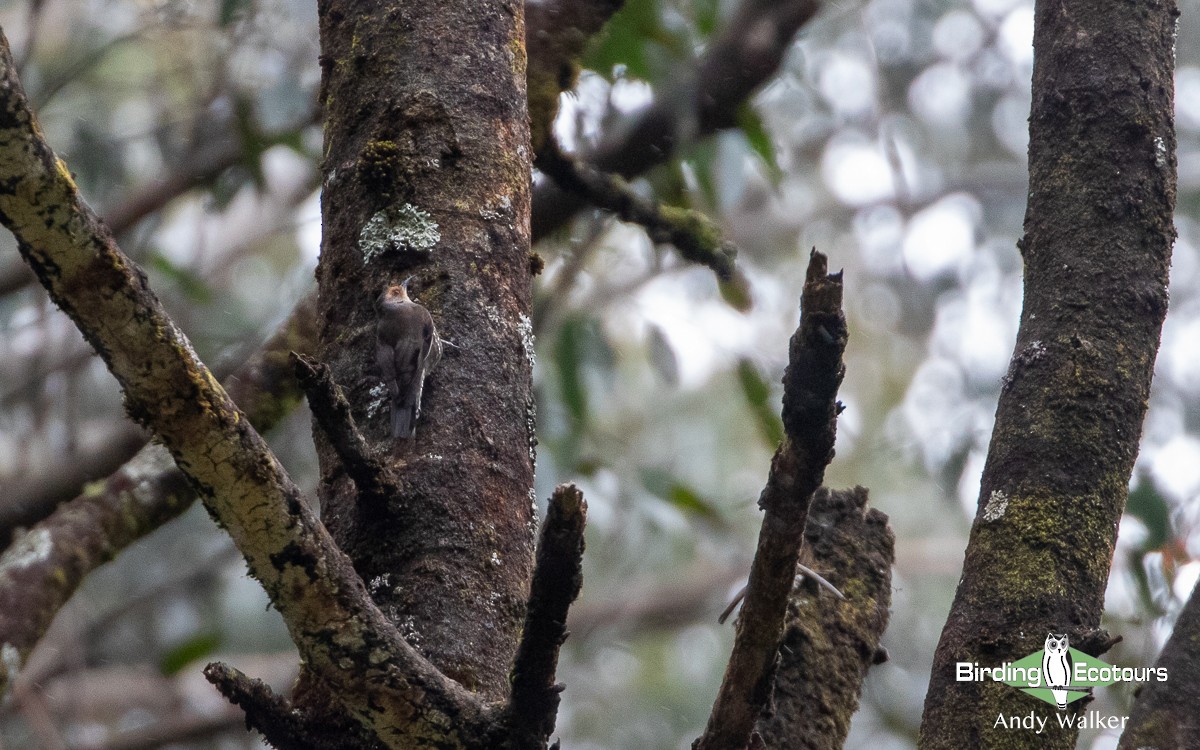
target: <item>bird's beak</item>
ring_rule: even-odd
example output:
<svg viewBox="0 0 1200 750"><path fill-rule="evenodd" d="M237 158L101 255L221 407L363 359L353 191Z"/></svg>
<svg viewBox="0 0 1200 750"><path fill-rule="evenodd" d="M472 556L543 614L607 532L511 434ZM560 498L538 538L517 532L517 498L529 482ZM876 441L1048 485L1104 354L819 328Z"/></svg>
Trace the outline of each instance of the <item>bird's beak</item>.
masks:
<svg viewBox="0 0 1200 750"><path fill-rule="evenodd" d="M408 288L409 283L414 276L411 275L403 281L401 285L404 289L407 294Z"/></svg>

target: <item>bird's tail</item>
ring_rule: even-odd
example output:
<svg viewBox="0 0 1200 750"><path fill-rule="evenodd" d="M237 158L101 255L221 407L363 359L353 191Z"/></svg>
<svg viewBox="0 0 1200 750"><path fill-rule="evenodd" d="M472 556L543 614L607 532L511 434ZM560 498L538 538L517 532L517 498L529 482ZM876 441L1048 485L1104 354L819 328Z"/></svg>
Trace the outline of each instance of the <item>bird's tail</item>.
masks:
<svg viewBox="0 0 1200 750"><path fill-rule="evenodd" d="M404 403L405 399L401 396L392 400L391 411L392 435L393 439L412 439L415 435L416 410L413 404Z"/></svg>

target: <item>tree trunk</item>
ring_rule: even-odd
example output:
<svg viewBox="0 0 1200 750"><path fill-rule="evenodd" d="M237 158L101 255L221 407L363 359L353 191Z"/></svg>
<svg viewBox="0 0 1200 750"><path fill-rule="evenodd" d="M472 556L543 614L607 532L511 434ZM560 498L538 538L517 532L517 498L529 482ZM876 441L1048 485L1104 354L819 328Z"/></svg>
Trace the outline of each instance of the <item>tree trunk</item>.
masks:
<svg viewBox="0 0 1200 750"><path fill-rule="evenodd" d="M319 4L322 57L322 101L326 110L322 255L318 266L320 354L345 392L368 444L397 472L403 487L400 496L365 508L322 431L315 430L320 461L323 520L353 562L379 606L416 648L445 674L489 700L502 700L523 616L532 561L534 442L529 224L531 170L526 105L522 2L463 0L396 3L327 0ZM415 440L391 439L386 390L375 364L375 299L385 286L411 276L412 296L431 311L441 336L453 343L427 381ZM299 692L313 709L320 690Z"/></svg>
<svg viewBox="0 0 1200 750"><path fill-rule="evenodd" d="M1175 184L1173 112L1173 50L1176 7L1170 0L1130 3L1107 0L1038 1L1035 13L1033 97L1029 150L1030 188L1022 250L1025 263L1025 299L1016 348L1003 387L960 585L936 653L920 737L921 748L1010 747L1016 731L997 727L997 717L1055 710L1000 682L956 682L955 662L996 666L1040 650L1048 632L1069 634L1071 647L1097 656L1110 642L1098 629L1117 530L1139 441L1167 299ZM1062 729L1052 718L1037 747L1074 748L1078 730Z"/></svg>

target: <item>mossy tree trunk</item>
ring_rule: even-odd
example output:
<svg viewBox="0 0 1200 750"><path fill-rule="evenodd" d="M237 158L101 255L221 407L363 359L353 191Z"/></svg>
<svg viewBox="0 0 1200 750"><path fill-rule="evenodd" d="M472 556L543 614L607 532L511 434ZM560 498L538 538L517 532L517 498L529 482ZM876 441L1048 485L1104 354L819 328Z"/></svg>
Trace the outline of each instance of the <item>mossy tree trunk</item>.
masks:
<svg viewBox="0 0 1200 750"><path fill-rule="evenodd" d="M322 431L315 430L321 469L320 497L324 522L347 553L381 609L438 669L487 701L503 700L525 605L532 562L534 445L531 379L529 220L531 176L523 36L523 4L518 0L415 2L324 0L319 4L325 118L322 255L318 266L320 338L319 358L330 365L371 448L395 470L403 491L386 503L362 503ZM386 391L375 365L375 298L388 283L397 283L412 275L412 296L431 311L442 337L454 343L427 381L415 440L391 439ZM315 711L326 697L311 683L298 690L299 701Z"/></svg>
<svg viewBox="0 0 1200 750"><path fill-rule="evenodd" d="M1056 711L999 682L956 682L955 662L996 666L1040 650L1048 632L1068 633L1072 647L1097 655L1111 643L1099 625L1117 529L1140 437L1167 300L1175 184L1173 91L1175 4L1170 0L1131 3L1120 0L1038 0L1035 11L1035 57L1029 155L1030 187L1022 250L1025 263L1025 298L1016 348L1003 387L960 585L936 653L920 737L922 748L1037 746L1051 748L1074 748L1078 730L1062 729L1050 715ZM1039 710L1050 720L1043 735L996 726L998 716L1026 715Z"/></svg>

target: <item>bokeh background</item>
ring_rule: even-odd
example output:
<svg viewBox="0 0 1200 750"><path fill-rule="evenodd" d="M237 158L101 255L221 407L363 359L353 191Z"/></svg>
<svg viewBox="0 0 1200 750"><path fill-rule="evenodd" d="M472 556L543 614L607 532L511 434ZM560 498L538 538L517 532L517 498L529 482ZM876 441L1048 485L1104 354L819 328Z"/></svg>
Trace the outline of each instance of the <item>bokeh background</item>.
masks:
<svg viewBox="0 0 1200 750"><path fill-rule="evenodd" d="M848 747L913 748L933 651L957 581L999 390L1013 345L1021 300L1021 260L1015 247L1024 213L1033 9L1027 0L834 0L800 33L777 74L742 111L740 128L682 146L675 159L634 184L649 196L706 211L740 247L739 263L751 282L753 309L741 313L722 300L711 272L691 265L610 216L589 211L537 248L547 262L536 291L539 498L568 479L583 486L590 506L585 576L560 674L567 686L557 728L568 748L687 748L703 727L733 636L715 620L747 570L760 517L755 504L779 435L780 383L810 247L845 269L850 338L837 449L826 483L866 486L898 536L888 663L871 670ZM0 3L0 17L47 138L71 167L88 202L121 229L120 239L209 366L227 373L271 333L312 285L319 244L316 8L311 0L40 0ZM0 713L0 748L258 747L198 670L218 658L282 687L289 684L297 660L282 624L226 539L197 507L95 574L63 612ZM1108 592L1105 627L1125 638L1105 659L1126 666L1150 666L1197 577L1200 436L1200 1L1183 0L1178 40L1179 201L1170 302L1143 441ZM0 236L0 505L73 495L120 464L145 438L122 418L120 392L100 361L24 270L10 235ZM583 149L665 91L688 69L735 7L735 0L631 0L588 51L576 90L565 97L556 130L564 145ZM269 435L273 446L302 488L317 483L308 412L300 410ZM1127 714L1129 689L1099 689L1096 709ZM1085 731L1080 748L1115 748L1116 736Z"/></svg>

